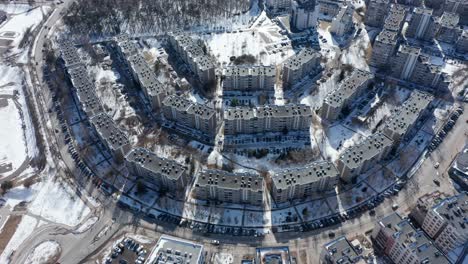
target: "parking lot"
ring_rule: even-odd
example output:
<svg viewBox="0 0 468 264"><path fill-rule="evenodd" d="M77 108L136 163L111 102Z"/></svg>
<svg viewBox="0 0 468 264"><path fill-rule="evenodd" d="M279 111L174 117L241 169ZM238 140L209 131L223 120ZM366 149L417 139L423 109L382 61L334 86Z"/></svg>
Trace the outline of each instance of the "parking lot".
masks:
<svg viewBox="0 0 468 264"><path fill-rule="evenodd" d="M148 252L145 246L139 243L133 239L126 237L120 242L115 246L112 249L110 256L107 257L105 261L106 264L116 263L121 264L133 263L138 264L142 264L145 262Z"/></svg>

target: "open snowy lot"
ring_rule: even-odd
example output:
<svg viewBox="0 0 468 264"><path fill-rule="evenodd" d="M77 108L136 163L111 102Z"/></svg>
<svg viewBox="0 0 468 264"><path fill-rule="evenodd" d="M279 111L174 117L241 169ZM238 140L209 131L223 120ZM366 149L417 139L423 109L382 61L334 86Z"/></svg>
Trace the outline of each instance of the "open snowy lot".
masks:
<svg viewBox="0 0 468 264"><path fill-rule="evenodd" d="M29 255L27 259L27 263L34 264L44 264L49 263L60 254L61 249L60 244L54 241L46 241L36 246L36 247L33 252Z"/></svg>
<svg viewBox="0 0 468 264"><path fill-rule="evenodd" d="M49 179L43 183L36 197L29 207L29 212L41 216L50 221L70 226L75 226L84 220L86 216L90 213L90 209L86 206L82 200L75 195L70 187L66 184L62 184Z"/></svg>
<svg viewBox="0 0 468 264"><path fill-rule="evenodd" d="M26 32L34 29L47 14L50 10L50 6L42 6L30 9L30 6L24 5L15 5L12 4L8 5L4 5L0 6L0 9L6 11L11 17L0 28L0 48L5 48L9 46L17 48L20 43L25 35ZM13 52L16 53L19 49L13 49Z"/></svg>
<svg viewBox="0 0 468 264"><path fill-rule="evenodd" d="M29 166L29 158L34 157L37 153L34 131L31 122L23 93L24 73L17 67L12 67L4 65L0 65L0 122L2 126L0 133L0 177L8 175L16 171L18 175Z"/></svg>
<svg viewBox="0 0 468 264"><path fill-rule="evenodd" d="M255 64L270 65L274 65L280 63L294 54L292 47L288 38L280 33L281 28L269 19L263 11L257 20L262 22L256 22L252 27L230 32L207 34L202 37L206 41L210 51L223 66L230 64L230 58L233 56L237 57L243 55L252 55L257 59Z"/></svg>

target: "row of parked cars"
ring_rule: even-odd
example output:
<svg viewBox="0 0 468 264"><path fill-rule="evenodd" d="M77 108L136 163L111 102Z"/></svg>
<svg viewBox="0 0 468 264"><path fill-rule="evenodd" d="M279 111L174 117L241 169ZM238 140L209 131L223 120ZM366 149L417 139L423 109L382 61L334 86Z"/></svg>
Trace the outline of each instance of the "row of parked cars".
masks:
<svg viewBox="0 0 468 264"><path fill-rule="evenodd" d="M345 212L341 214L337 214L320 219L298 225L283 225L278 228L273 228L273 232L284 231L292 231L297 232L310 231L321 228L330 226L344 222L352 218L356 217L368 210L371 214L376 212L372 210L381 203L387 198L398 193L403 187L407 180L398 180L395 184L391 186L383 192L371 198L365 202L358 205L349 209Z"/></svg>
<svg viewBox="0 0 468 264"><path fill-rule="evenodd" d="M435 150L442 142L446 135L451 131L459 117L459 116L463 114L463 110L460 106L450 115L449 119L445 124L443 127L433 139L430 144L428 148L428 154L429 154Z"/></svg>
<svg viewBox="0 0 468 264"><path fill-rule="evenodd" d="M92 172L89 168L81 159L79 154L76 149L74 143L72 136L70 135L70 131L67 123L65 119L62 111L57 97L55 93L53 93L52 98L53 104L53 108L57 115L57 119L58 119L61 131L63 133L64 141L67 145L68 151L75 162L77 166L83 174L87 177L92 177L96 175ZM58 133L58 129L56 129L55 132Z"/></svg>
<svg viewBox="0 0 468 264"><path fill-rule="evenodd" d="M119 264L129 264L129 258L135 256L134 264L142 264L145 262L148 252L145 246L141 245L137 242L131 238L126 237L122 241L112 248L111 255L105 259L105 264L112 264L113 260L118 258L119 256L123 255L126 250L131 252L131 254L127 254L126 258L121 257L118 261Z"/></svg>
<svg viewBox="0 0 468 264"><path fill-rule="evenodd" d="M236 236L251 236L258 237L263 235L262 233L257 231L256 229L250 228L223 226L207 223L197 222L182 218L178 216L174 216L166 214L160 214L155 218L159 221L168 223L176 225L180 227L189 228L197 232L205 234L228 234Z"/></svg>

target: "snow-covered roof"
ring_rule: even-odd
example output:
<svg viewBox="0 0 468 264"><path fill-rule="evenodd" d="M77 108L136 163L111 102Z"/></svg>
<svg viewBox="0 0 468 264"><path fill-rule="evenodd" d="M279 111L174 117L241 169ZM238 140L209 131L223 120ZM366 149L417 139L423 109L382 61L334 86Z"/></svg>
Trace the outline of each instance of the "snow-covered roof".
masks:
<svg viewBox="0 0 468 264"><path fill-rule="evenodd" d="M402 5L396 4L392 4L389 15L386 18L384 24L384 28L393 31L397 31L397 32L401 29L405 19L406 15L406 8Z"/></svg>
<svg viewBox="0 0 468 264"><path fill-rule="evenodd" d="M168 179L176 181L180 179L185 172L186 168L180 164L175 161L160 157L155 154L147 149L143 148L137 148L132 150L126 155L126 160L135 164L155 174L160 175Z"/></svg>
<svg viewBox="0 0 468 264"><path fill-rule="evenodd" d="M369 80L373 78L373 74L369 72L358 69L355 69L349 77L342 81L337 89L328 94L324 100L328 105L337 107L342 107L344 102L345 102L361 89L364 84Z"/></svg>
<svg viewBox="0 0 468 264"><path fill-rule="evenodd" d="M199 173L196 178L195 185L200 187L205 186L216 186L219 188L236 190L245 189L249 189L253 191L263 191L263 179L259 174L250 173L242 172L244 173L229 172L222 170L215 170L207 169L209 170L204 170Z"/></svg>
<svg viewBox="0 0 468 264"><path fill-rule="evenodd" d="M387 134L387 131L391 131L392 134L403 135L405 134L410 126L416 122L420 115L421 111L425 109L433 99L433 96L429 94L415 90L410 96L403 104L386 124L384 128L384 133Z"/></svg>
<svg viewBox="0 0 468 264"><path fill-rule="evenodd" d="M360 168L365 162L374 158L378 156L387 149L393 145L393 141L382 133L377 133L368 137L361 142L355 145L348 148L340 155L339 160L349 168L352 169Z"/></svg>
<svg viewBox="0 0 468 264"><path fill-rule="evenodd" d="M229 120L233 120L242 119L247 120L255 118L255 110L256 109L245 106L241 106L237 107L229 107L224 110L224 119Z"/></svg>
<svg viewBox="0 0 468 264"><path fill-rule="evenodd" d="M294 56L293 56L287 60L284 64L284 68L288 68L291 70L297 70L301 69L304 64L306 64L313 59L316 59L320 57L320 53L319 53L312 49L308 48L304 48L304 49Z"/></svg>
<svg viewBox="0 0 468 264"><path fill-rule="evenodd" d="M293 168L289 168L281 170L275 171L272 177L273 183L276 189L286 189L290 186L301 185L305 185L313 183L321 180L326 177L331 178L338 178L338 172L333 163L326 161L317 161L319 162L314 162L301 167Z"/></svg>
<svg viewBox="0 0 468 264"><path fill-rule="evenodd" d="M188 264L198 264L202 263L203 255L203 245L199 244L189 241L174 237L171 237L166 235L162 235L159 240L148 259L148 263L161 264L171 263Z"/></svg>
<svg viewBox="0 0 468 264"><path fill-rule="evenodd" d="M267 117L282 117L305 116L312 116L312 112L310 107L306 105L298 104L288 104L284 105L268 105L257 107L256 112L256 116L260 118Z"/></svg>
<svg viewBox="0 0 468 264"><path fill-rule="evenodd" d="M100 137L106 141L108 147L114 150L119 149L124 146L130 144L129 140L126 134L116 125L111 117L106 114L102 113L95 116L90 119L91 124L93 125Z"/></svg>
<svg viewBox="0 0 468 264"><path fill-rule="evenodd" d="M440 24L442 27L453 28L457 27L459 22L460 17L459 16L458 14L449 12L444 12L440 19Z"/></svg>
<svg viewBox="0 0 468 264"><path fill-rule="evenodd" d="M385 44L396 45L397 40L398 32L389 30L384 28L377 36L375 41L378 42L384 43Z"/></svg>
<svg viewBox="0 0 468 264"><path fill-rule="evenodd" d="M432 15L433 11L433 9L422 7L416 7L413 9L413 13L415 14L428 15Z"/></svg>
<svg viewBox="0 0 468 264"><path fill-rule="evenodd" d="M168 95L163 101L164 106L173 108L180 112L184 112L195 115L203 119L209 119L215 116L216 112L214 109L205 105L193 102L183 97L175 95Z"/></svg>
<svg viewBox="0 0 468 264"><path fill-rule="evenodd" d="M326 256L327 260L331 261L331 263L356 263L360 259L360 255L356 253L353 247L345 237L343 236L338 238L325 244L324 247L326 251Z"/></svg>
<svg viewBox="0 0 468 264"><path fill-rule="evenodd" d="M73 43L67 40L62 40L58 42L59 47L61 56L65 64L65 67L69 69L82 63L77 51L78 50L74 47Z"/></svg>

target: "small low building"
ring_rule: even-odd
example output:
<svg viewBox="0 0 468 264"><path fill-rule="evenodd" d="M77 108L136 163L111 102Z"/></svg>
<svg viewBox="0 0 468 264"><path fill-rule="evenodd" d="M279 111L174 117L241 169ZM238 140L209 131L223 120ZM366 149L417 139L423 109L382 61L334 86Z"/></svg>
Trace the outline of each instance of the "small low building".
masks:
<svg viewBox="0 0 468 264"><path fill-rule="evenodd" d="M320 257L321 263L330 264L344 264L363 263L361 264L367 263L363 259L360 253L358 253L345 236L341 236L334 240L329 242L323 246Z"/></svg>
<svg viewBox="0 0 468 264"><path fill-rule="evenodd" d="M165 235L162 235L159 239L157 243L148 257L146 263L159 264L175 263L184 264L201 264L205 263L205 259L204 248L202 244L195 243L195 242L182 239Z"/></svg>

